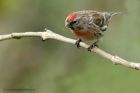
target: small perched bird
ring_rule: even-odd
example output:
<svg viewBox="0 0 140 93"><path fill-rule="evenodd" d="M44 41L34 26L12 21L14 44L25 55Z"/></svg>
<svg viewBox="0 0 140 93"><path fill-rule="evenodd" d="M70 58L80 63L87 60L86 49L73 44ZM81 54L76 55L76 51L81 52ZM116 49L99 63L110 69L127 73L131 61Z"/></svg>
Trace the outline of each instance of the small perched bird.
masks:
<svg viewBox="0 0 140 93"><path fill-rule="evenodd" d="M75 44L79 49L80 45L80 42L83 40L91 40L95 41L88 47L88 49L90 52L93 47L98 47L98 44L99 40L103 35L104 31L106 31L108 27L109 22L112 16L116 15L117 14L119 13L115 12L101 12L89 10L84 10L86 11L79 11L70 13L66 18L65 22L65 26L71 29L71 30L78 38L78 39Z"/></svg>

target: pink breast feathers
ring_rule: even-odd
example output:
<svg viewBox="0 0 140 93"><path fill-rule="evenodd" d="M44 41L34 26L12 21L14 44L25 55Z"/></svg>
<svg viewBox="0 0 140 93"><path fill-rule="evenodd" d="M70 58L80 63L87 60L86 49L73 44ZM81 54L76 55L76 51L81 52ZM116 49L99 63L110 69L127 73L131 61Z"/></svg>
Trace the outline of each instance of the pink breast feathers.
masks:
<svg viewBox="0 0 140 93"><path fill-rule="evenodd" d="M74 31L75 35L81 38L88 40L92 40L96 38L96 33L93 31Z"/></svg>

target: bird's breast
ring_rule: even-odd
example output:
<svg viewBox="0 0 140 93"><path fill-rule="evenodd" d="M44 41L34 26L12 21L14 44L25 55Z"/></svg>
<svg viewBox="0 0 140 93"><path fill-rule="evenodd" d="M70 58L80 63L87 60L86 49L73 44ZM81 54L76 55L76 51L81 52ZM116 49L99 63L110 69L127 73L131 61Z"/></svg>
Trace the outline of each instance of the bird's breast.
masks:
<svg viewBox="0 0 140 93"><path fill-rule="evenodd" d="M83 39L88 40L92 40L97 38L96 32L94 31L74 31L75 35Z"/></svg>

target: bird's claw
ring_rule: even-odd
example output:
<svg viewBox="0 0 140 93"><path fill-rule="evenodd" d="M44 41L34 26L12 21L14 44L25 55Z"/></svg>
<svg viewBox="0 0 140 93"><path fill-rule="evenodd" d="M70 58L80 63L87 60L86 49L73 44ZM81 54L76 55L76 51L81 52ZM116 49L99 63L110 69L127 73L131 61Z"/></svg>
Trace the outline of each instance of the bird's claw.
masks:
<svg viewBox="0 0 140 93"><path fill-rule="evenodd" d="M83 40L79 39L75 42L75 44L77 47L78 49L80 46L80 42Z"/></svg>
<svg viewBox="0 0 140 93"><path fill-rule="evenodd" d="M96 47L100 47L99 46L96 41L95 43L94 43L88 47L88 51L92 52L91 51L92 49Z"/></svg>

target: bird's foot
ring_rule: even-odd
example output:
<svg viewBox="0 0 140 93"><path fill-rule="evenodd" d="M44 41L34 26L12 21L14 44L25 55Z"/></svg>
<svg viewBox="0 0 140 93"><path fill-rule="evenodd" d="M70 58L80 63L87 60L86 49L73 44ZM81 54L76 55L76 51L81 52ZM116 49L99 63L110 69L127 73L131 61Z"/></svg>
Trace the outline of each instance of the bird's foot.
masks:
<svg viewBox="0 0 140 93"><path fill-rule="evenodd" d="M77 47L78 49L80 46L80 42L83 40L79 39L75 42L75 44Z"/></svg>
<svg viewBox="0 0 140 93"><path fill-rule="evenodd" d="M96 47L100 47L99 46L96 41L95 43L94 43L88 47L88 51L92 52L91 51L92 49Z"/></svg>

